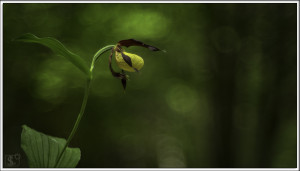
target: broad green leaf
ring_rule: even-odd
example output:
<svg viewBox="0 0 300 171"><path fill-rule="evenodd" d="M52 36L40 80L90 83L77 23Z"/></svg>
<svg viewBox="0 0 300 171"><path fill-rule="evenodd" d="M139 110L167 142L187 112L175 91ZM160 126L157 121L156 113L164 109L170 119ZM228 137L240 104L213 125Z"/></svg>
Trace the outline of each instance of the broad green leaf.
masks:
<svg viewBox="0 0 300 171"><path fill-rule="evenodd" d="M34 43L38 43L43 45L49 48L56 54L64 57L67 59L76 66L83 72L88 75L90 74L88 66L87 66L85 61L79 56L71 52L59 41L51 37L48 37L40 38L30 33L27 33L16 39L16 41L29 42Z"/></svg>
<svg viewBox="0 0 300 171"><path fill-rule="evenodd" d="M62 138L59 138L47 135L30 128L24 124L21 136L21 148L23 149L27 156L29 164L29 167L36 168L53 168L63 148L66 143L66 140ZM81 153L79 148L71 148L67 147L60 161L56 167L63 168L75 168L78 163L81 157Z"/></svg>

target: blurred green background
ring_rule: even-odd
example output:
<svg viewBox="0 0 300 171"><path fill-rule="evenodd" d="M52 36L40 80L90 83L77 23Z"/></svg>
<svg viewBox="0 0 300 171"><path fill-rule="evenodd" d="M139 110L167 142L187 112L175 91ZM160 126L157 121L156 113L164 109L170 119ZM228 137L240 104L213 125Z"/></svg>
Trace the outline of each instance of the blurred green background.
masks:
<svg viewBox="0 0 300 171"><path fill-rule="evenodd" d="M104 45L115 44L120 40L132 38L168 51L167 53L150 51L139 47L131 47L126 50L144 57L145 65L139 73L131 73L125 95L120 81L112 76L108 67L108 52L96 63L95 74L85 114L78 131L70 145L81 149L82 155L78 167L93 168L127 168L186 167L190 168L249 167L297 167L297 11L297 4L124 4L5 4L3 6L3 67L3 92L4 154L21 153L21 167L28 167L25 154L20 147L21 124L25 124L37 130L50 135L65 138L69 135L77 116L82 101L85 83L85 76L66 59L55 55L47 48L40 45L11 41L23 34L29 32L41 37L54 37L61 41L68 49L82 57L89 66L94 53ZM115 61L113 67L117 70Z"/></svg>

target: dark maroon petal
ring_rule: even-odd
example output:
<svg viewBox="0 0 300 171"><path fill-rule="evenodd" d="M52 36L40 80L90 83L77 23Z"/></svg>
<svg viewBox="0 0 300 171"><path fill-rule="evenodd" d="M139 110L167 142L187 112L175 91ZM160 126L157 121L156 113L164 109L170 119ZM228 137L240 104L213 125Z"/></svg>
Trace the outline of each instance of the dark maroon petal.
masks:
<svg viewBox="0 0 300 171"><path fill-rule="evenodd" d="M121 52L123 58L125 62L137 72L139 72L138 69L137 69L132 66L132 62L130 57Z"/></svg>
<svg viewBox="0 0 300 171"><path fill-rule="evenodd" d="M115 72L112 67L111 62L112 64L112 58L114 49L113 51L113 48L109 57L109 67L111 72L114 77L119 77L119 73Z"/></svg>
<svg viewBox="0 0 300 171"><path fill-rule="evenodd" d="M159 51L161 50L153 46L145 44L143 42L133 39L129 39L127 40L122 40L117 43L121 46L129 47L132 46L141 46L147 48L152 51Z"/></svg>
<svg viewBox="0 0 300 171"><path fill-rule="evenodd" d="M139 70L133 67L133 69L137 72L139 72Z"/></svg>
<svg viewBox="0 0 300 171"><path fill-rule="evenodd" d="M131 67L132 67L132 62L130 57L121 52L121 54L125 62Z"/></svg>
<svg viewBox="0 0 300 171"><path fill-rule="evenodd" d="M127 79L126 77L124 78L121 79L121 80L123 87L123 88L125 92ZM124 69L123 71L122 69L122 74L126 75L125 74Z"/></svg>
<svg viewBox="0 0 300 171"><path fill-rule="evenodd" d="M111 72L113 76L118 78L123 79L123 78L126 79L126 75L122 73L115 72L112 67L111 62L112 64L112 58L114 50L112 48L112 51L109 57L109 67Z"/></svg>
<svg viewBox="0 0 300 171"><path fill-rule="evenodd" d="M109 57L109 67L111 72L114 77L121 79L121 82L123 86L124 92L125 92L126 87L127 77L123 69L122 72L122 73L115 72L112 67L111 62L112 64L112 58L114 50L112 48L112 51Z"/></svg>
<svg viewBox="0 0 300 171"><path fill-rule="evenodd" d="M123 86L124 92L126 88L126 79L121 79L121 81Z"/></svg>

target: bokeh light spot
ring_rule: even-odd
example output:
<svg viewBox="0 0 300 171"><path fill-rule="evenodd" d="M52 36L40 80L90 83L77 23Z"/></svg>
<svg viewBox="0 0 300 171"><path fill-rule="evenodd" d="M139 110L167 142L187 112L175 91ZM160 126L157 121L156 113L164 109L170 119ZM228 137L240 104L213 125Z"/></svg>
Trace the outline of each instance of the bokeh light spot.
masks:
<svg viewBox="0 0 300 171"><path fill-rule="evenodd" d="M166 96L166 101L170 108L179 113L185 113L190 112L194 109L195 109L197 105L198 99L196 91L189 87L189 86L182 84L176 84L172 86L171 86L169 90L167 91Z"/></svg>
<svg viewBox="0 0 300 171"><path fill-rule="evenodd" d="M80 81L80 80L78 76L72 76L69 74L73 74L77 72L73 70L76 68L69 62L67 60L53 57L46 60L42 63L41 63L39 67L39 71L35 74L33 76L33 83L34 87L32 91L32 95L39 99L41 99L49 102L54 104L58 104L62 102L65 98L65 94L67 93L67 89L74 88L81 85L81 84L76 83ZM75 77L78 79L67 79L74 77ZM71 86L73 85L78 85L76 86ZM81 71L76 71L79 72Z"/></svg>
<svg viewBox="0 0 300 171"><path fill-rule="evenodd" d="M114 32L124 35L129 35L133 37L144 38L153 38L151 39L159 38L163 37L166 34L169 23L168 19L161 14L161 13L150 11L141 11L137 10L123 15L118 17L114 28L115 28Z"/></svg>
<svg viewBox="0 0 300 171"><path fill-rule="evenodd" d="M182 145L180 141L176 138L172 136L168 135L164 135L162 134L157 137L156 150L157 154L157 158L159 167L164 168L174 168L172 167L181 168L186 167L185 160L185 156L181 147Z"/></svg>

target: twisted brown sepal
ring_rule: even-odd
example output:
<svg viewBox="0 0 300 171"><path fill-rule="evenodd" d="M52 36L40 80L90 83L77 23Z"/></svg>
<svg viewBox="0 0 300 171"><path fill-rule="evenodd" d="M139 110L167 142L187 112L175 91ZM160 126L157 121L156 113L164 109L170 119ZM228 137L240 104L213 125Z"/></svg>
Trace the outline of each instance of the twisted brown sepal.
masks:
<svg viewBox="0 0 300 171"><path fill-rule="evenodd" d="M121 78L121 80L123 87L125 93L127 79L126 75L124 71L125 70L122 70L122 74L125 75L125 78Z"/></svg>
<svg viewBox="0 0 300 171"><path fill-rule="evenodd" d="M141 46L147 48L152 51L161 51L161 50L153 46L145 44L143 42L133 39L129 39L125 40L122 40L117 43L121 46L129 47L132 46Z"/></svg>
<svg viewBox="0 0 300 171"><path fill-rule="evenodd" d="M127 77L124 71L122 69L122 73L115 72L112 67L111 62L112 64L112 58L114 50L113 48L109 57L109 67L111 72L114 77L121 79L121 81L123 86L124 92L126 88L126 85Z"/></svg>

